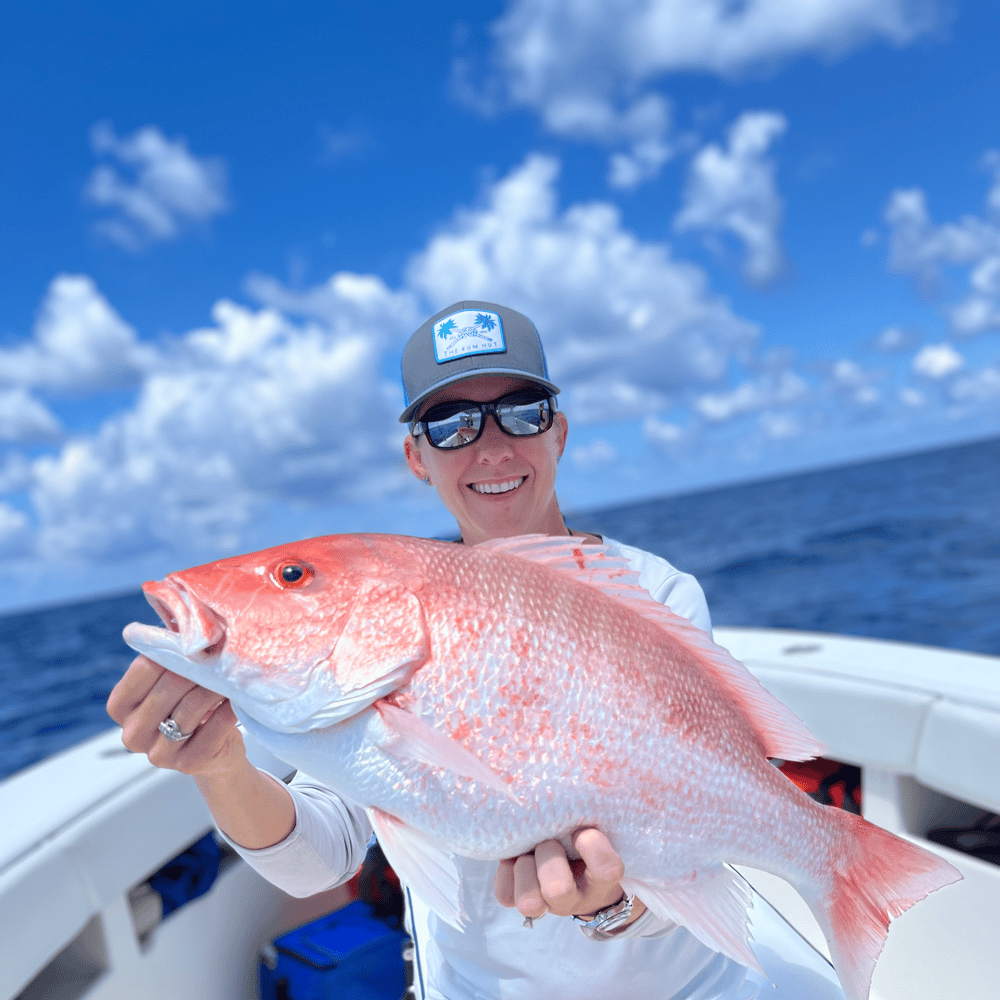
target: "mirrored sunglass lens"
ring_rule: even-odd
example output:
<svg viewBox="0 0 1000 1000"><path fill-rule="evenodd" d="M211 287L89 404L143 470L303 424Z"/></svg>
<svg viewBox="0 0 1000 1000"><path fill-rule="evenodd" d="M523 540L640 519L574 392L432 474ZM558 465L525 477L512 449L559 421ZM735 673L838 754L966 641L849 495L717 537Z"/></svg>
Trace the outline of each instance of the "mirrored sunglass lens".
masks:
<svg viewBox="0 0 1000 1000"><path fill-rule="evenodd" d="M482 416L479 410L476 408L460 410L449 415L440 416L433 412L428 415L425 421L429 438L432 444L439 448L456 448L468 443L477 436L481 423Z"/></svg>
<svg viewBox="0 0 1000 1000"><path fill-rule="evenodd" d="M510 433L517 436L527 436L540 433L548 429L551 423L551 409L547 398L536 402L497 406L497 414L503 428Z"/></svg>

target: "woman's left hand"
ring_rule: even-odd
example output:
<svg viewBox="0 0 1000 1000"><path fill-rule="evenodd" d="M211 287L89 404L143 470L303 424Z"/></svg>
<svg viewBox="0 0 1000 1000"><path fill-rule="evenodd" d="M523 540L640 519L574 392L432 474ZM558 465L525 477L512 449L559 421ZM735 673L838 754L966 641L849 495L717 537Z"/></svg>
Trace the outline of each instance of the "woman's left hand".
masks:
<svg viewBox="0 0 1000 1000"><path fill-rule="evenodd" d="M547 912L564 916L574 915L589 916L619 901L623 895L621 882L625 866L604 835L596 828L589 827L575 831L572 842L581 860L569 861L562 845L556 840L543 841L531 853L500 861L495 879L495 896L504 907L516 907L526 917L538 919ZM646 907L637 899L633 903L632 919L637 919Z"/></svg>

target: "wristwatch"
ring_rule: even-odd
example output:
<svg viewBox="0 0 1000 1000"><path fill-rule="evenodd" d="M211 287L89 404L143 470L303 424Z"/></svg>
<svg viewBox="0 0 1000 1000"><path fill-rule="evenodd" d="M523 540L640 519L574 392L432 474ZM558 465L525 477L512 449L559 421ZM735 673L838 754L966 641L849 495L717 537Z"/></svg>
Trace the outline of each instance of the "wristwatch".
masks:
<svg viewBox="0 0 1000 1000"><path fill-rule="evenodd" d="M592 917L583 917L575 915L571 918L579 925L582 934L591 938L612 934L627 923L632 913L634 897L626 892L621 900L598 911Z"/></svg>

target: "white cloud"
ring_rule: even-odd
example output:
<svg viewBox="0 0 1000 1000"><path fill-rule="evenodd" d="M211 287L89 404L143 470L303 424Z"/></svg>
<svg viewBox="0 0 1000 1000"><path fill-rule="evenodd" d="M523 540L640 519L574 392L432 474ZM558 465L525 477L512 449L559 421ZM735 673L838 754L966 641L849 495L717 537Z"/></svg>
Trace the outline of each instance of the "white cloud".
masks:
<svg viewBox="0 0 1000 1000"><path fill-rule="evenodd" d="M912 362L912 368L916 373L935 380L943 379L953 374L963 367L965 362L963 356L958 352L947 341L939 344L926 345L917 353Z"/></svg>
<svg viewBox="0 0 1000 1000"><path fill-rule="evenodd" d="M869 410L881 403L881 395L874 383L881 377L881 373L865 370L852 359L840 359L830 366L830 379L835 392L848 399L861 410Z"/></svg>
<svg viewBox="0 0 1000 1000"><path fill-rule="evenodd" d="M898 396L900 400L905 406L915 409L924 407L927 403L927 399L926 395L918 390L908 386L903 386L898 391Z"/></svg>
<svg viewBox="0 0 1000 1000"><path fill-rule="evenodd" d="M785 116L771 112L748 112L740 116L730 128L728 150L712 144L703 148L692 161L683 206L673 222L678 231L700 231L731 236L742 245L743 253L740 269L745 279L753 285L764 286L778 278L786 266L778 234L782 217L782 203L775 186L775 165L768 153L773 142L786 130Z"/></svg>
<svg viewBox="0 0 1000 1000"><path fill-rule="evenodd" d="M934 224L931 219L925 193L917 188L895 191L891 197L884 214L890 237L889 265L893 270L910 275L928 292L940 292L948 268L967 271L967 285L964 295L946 306L953 333L958 336L973 336L992 329L1000 329L1000 154L988 154L983 161L995 174L987 197L987 212L982 216L966 215L957 222Z"/></svg>
<svg viewBox="0 0 1000 1000"><path fill-rule="evenodd" d="M657 445L664 446L676 445L684 439L685 433L682 427L676 424L661 420L653 416L647 416L643 423L643 434L645 439Z"/></svg>
<svg viewBox="0 0 1000 1000"><path fill-rule="evenodd" d="M198 158L189 151L185 138L168 139L158 127L149 125L139 129L130 136L119 138L110 122L102 121L92 126L90 138L95 156L111 158L116 164L100 163L92 171L84 192L86 200L111 212L96 225L99 231L124 248L137 251L153 242L175 239L185 225L206 221L228 209L225 167L219 158Z"/></svg>
<svg viewBox="0 0 1000 1000"><path fill-rule="evenodd" d="M761 429L766 437L775 440L792 438L800 435L803 429L799 420L792 414L785 412L768 412L760 415L758 422Z"/></svg>
<svg viewBox="0 0 1000 1000"><path fill-rule="evenodd" d="M634 419L661 407L671 396L714 383L724 375L731 360L751 350L757 328L734 315L723 301L710 293L703 270L673 258L668 245L643 242L623 227L618 208L605 202L576 203L562 212L557 210L555 184L560 165L554 158L535 155L490 188L480 208L461 210L410 263L407 280L437 308L467 297L507 303L531 316L544 339L551 372L575 411L579 398L581 419L606 419L614 414L600 410L600 399L621 418L623 406Z"/></svg>
<svg viewBox="0 0 1000 1000"><path fill-rule="evenodd" d="M0 495L13 493L23 490L29 485L31 477L30 466L25 455L17 451L9 451L0 463Z"/></svg>
<svg viewBox="0 0 1000 1000"><path fill-rule="evenodd" d="M0 389L0 441L26 443L50 440L61 436L61 427L56 417L38 400L33 397L21 386L11 389Z"/></svg>
<svg viewBox="0 0 1000 1000"><path fill-rule="evenodd" d="M95 436L70 440L59 453L35 460L31 494L41 527L39 544L43 553L103 557L126 551L134 554L183 539L192 545L218 550L235 546L252 517L269 501L314 503L340 499L369 500L394 489L401 435L395 420L402 403L397 387L382 384L379 368L385 342L403 338L391 307L380 317L371 309L362 323L351 319L349 302L338 323L297 325L273 309L253 311L222 300L213 309L214 325L185 334L146 379L134 408L107 421ZM340 287L359 287L344 276ZM390 307L396 305L389 292L383 297Z"/></svg>
<svg viewBox="0 0 1000 1000"><path fill-rule="evenodd" d="M983 403L1000 402L1000 365L983 368L976 372L955 379L951 385L949 393L952 399L959 403Z"/></svg>
<svg viewBox="0 0 1000 1000"><path fill-rule="evenodd" d="M63 274L51 281L35 325L33 341L12 348L0 349L0 385L11 384L72 393L78 393L133 384L139 380L143 371L154 362L154 349L139 342L134 329L114 310L88 276Z"/></svg>
<svg viewBox="0 0 1000 1000"><path fill-rule="evenodd" d="M834 58L873 40L883 39L901 46L933 26L937 4L930 0L747 0L738 4L724 0L515 0L491 29L494 43L492 78L478 89L467 80L473 60L459 55L453 68L460 95L481 110L496 111L498 93L506 103L535 109L548 131L573 138L629 145L629 150L612 156L609 180L618 186L631 187L654 176L669 154L668 125L664 115L651 113L650 101L664 101L661 95L643 89L670 72L709 72L728 77L808 53Z"/></svg>
<svg viewBox="0 0 1000 1000"><path fill-rule="evenodd" d="M801 402L809 395L809 386L798 374L788 370L779 370L745 382L732 391L705 394L697 398L694 405L698 413L710 423L722 423L744 414L775 406Z"/></svg>
<svg viewBox="0 0 1000 1000"><path fill-rule="evenodd" d="M7 556L16 556L27 552L30 548L31 538L28 517L21 511L8 504L0 502L0 555Z"/></svg>
<svg viewBox="0 0 1000 1000"><path fill-rule="evenodd" d="M597 438L588 444L574 447L570 449L570 456L574 464L586 470L593 470L605 467L618 461L618 452L609 442L602 438Z"/></svg>
<svg viewBox="0 0 1000 1000"><path fill-rule="evenodd" d="M883 353L897 353L912 349L917 339L914 332L897 326L891 326L883 329L875 338L873 344L874 348Z"/></svg>

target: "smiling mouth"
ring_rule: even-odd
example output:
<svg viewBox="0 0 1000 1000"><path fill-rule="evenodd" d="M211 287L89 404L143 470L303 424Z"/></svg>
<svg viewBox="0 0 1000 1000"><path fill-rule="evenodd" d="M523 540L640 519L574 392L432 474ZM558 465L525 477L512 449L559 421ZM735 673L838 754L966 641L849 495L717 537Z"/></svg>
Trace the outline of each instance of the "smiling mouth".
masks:
<svg viewBox="0 0 1000 1000"><path fill-rule="evenodd" d="M523 476L518 478L513 479L499 483L476 483L468 484L470 489L480 495L509 493L521 486L527 477Z"/></svg>

